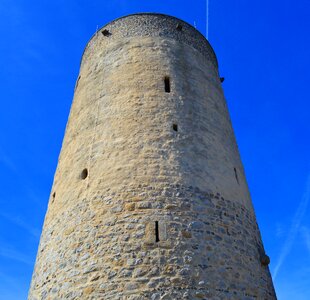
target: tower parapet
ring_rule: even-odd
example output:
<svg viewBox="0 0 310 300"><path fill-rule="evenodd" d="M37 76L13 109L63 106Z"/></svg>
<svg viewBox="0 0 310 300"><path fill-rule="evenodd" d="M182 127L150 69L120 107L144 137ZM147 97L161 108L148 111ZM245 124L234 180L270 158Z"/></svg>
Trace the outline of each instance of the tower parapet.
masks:
<svg viewBox="0 0 310 300"><path fill-rule="evenodd" d="M137 37L158 37L171 39L177 42L186 44L196 49L209 60L211 61L213 65L217 68L218 64L215 53L207 39L197 30L192 26L186 22L177 18L163 14L147 13L138 13L116 19L104 26L95 33L86 46L83 57L88 55L88 52L98 40L102 40L102 35L109 38L103 41L108 44L118 40Z"/></svg>

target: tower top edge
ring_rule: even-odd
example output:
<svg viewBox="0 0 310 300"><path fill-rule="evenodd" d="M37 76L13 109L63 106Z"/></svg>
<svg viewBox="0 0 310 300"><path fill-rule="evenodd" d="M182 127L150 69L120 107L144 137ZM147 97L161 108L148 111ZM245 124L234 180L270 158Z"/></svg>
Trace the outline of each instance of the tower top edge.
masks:
<svg viewBox="0 0 310 300"><path fill-rule="evenodd" d="M81 63L82 62L84 54L90 44L97 35L107 29L112 38L115 34L120 38L139 36L155 36L171 38L189 45L193 47L200 52L210 60L217 69L218 67L218 61L214 50L209 42L202 33L189 23L176 17L160 13L148 12L141 12L122 16L111 21L98 29L92 36L87 43L82 55Z"/></svg>

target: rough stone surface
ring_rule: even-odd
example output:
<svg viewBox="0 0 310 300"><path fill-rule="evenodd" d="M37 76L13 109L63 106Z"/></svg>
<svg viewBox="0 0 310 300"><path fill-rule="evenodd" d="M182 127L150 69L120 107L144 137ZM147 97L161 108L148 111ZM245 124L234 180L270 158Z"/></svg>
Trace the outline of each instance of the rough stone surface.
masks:
<svg viewBox="0 0 310 300"><path fill-rule="evenodd" d="M235 139L218 74L215 56L211 47L195 29L177 19L160 15L143 14L120 19L107 25L108 34L103 35L100 31L93 37L85 51L51 193L28 299L155 299L276 299L268 267L262 265L261 258L264 252ZM170 77L171 93L165 92L164 77ZM86 167L88 172L85 180L81 173ZM178 131L173 131L173 124L177 124Z"/></svg>

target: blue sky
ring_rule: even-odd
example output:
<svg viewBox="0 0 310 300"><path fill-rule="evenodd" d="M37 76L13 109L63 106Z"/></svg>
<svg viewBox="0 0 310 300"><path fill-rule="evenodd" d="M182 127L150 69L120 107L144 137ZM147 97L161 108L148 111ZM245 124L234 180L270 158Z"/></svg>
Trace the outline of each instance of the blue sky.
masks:
<svg viewBox="0 0 310 300"><path fill-rule="evenodd" d="M240 0L210 0L209 39L217 54L221 73L226 79L223 85L247 177L265 247L271 259L270 267L279 299L310 299L310 171L309 73L310 61L310 0L262 0L258 1ZM78 74L80 58L87 42L97 28L117 17L136 12L159 12L174 15L194 25L204 34L206 29L206 1L160 0L106 0L102 1L70 0L63 1L29 0L0 0L0 82L1 86L0 141L0 299L10 300L26 299L42 226L57 160L73 95L74 84Z"/></svg>

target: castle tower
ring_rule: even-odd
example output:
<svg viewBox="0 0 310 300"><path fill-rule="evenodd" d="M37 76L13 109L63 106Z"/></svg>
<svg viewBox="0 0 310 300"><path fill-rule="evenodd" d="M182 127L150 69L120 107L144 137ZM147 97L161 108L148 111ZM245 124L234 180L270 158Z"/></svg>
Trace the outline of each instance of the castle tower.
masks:
<svg viewBox="0 0 310 300"><path fill-rule="evenodd" d="M153 299L276 299L268 267L269 260L264 251L221 85L216 57L208 41L192 26L176 18L158 14L135 14L118 19L106 25L93 36L84 52L69 119L52 189L29 294L29 300L54 299Z"/></svg>

